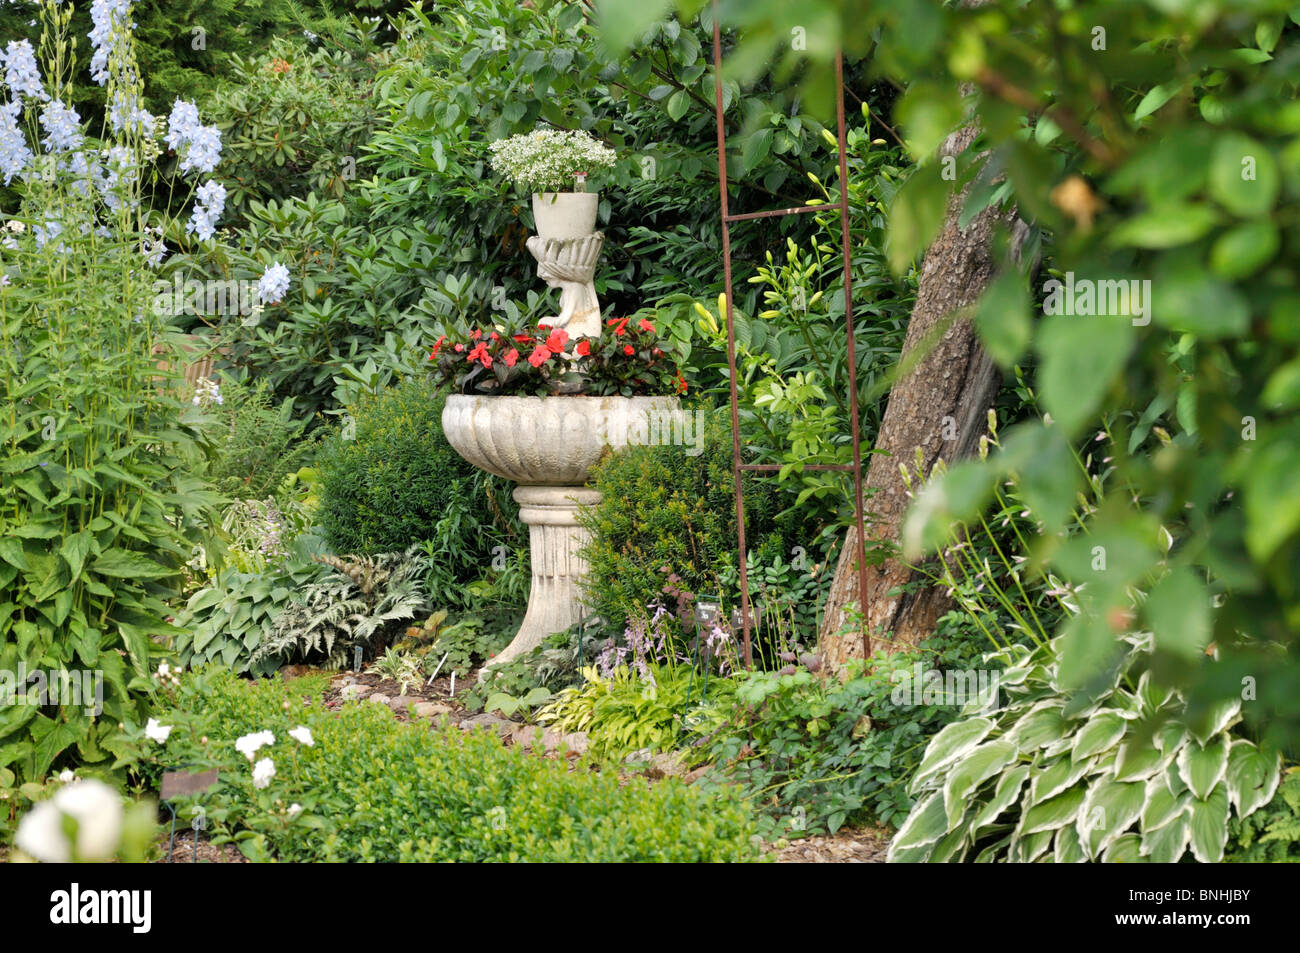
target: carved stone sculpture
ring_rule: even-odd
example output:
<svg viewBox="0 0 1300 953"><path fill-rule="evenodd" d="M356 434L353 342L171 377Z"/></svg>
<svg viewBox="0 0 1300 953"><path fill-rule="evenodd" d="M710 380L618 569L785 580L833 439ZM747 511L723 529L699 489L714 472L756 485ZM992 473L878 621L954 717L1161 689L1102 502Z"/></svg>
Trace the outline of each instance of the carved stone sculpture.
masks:
<svg viewBox="0 0 1300 953"><path fill-rule="evenodd" d="M581 238L567 239L544 238L538 235L531 236L525 244L538 262L538 274L550 287L560 288L560 313L541 322L567 331L571 338L599 336L601 328L600 306L593 283L594 273L603 245L604 233L594 232Z"/></svg>

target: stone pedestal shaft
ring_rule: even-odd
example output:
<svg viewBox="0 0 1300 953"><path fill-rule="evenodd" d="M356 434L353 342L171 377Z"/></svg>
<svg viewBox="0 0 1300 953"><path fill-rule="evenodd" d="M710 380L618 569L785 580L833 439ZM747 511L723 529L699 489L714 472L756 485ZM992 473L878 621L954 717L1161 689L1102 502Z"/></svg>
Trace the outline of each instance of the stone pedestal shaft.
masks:
<svg viewBox="0 0 1300 953"><path fill-rule="evenodd" d="M598 491L576 486L518 486L512 494L520 506L520 517L530 530L531 588L526 614L520 629L508 647L496 656L493 664L500 664L530 651L551 634L565 630L579 620L581 587L586 571L586 563L577 553L590 537L577 521L578 506L598 503L601 497Z"/></svg>

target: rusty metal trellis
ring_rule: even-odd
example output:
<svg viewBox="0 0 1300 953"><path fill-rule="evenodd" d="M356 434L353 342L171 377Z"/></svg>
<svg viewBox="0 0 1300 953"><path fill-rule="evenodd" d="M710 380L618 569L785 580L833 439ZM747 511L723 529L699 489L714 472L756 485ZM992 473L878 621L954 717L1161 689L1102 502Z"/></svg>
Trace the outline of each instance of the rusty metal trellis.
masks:
<svg viewBox="0 0 1300 953"><path fill-rule="evenodd" d="M741 457L738 405L730 228L732 223L797 214L833 210L840 211L848 366L850 370L848 382L852 444L852 464L806 464L805 469L849 472L853 473L857 548L859 607L865 611L867 586L863 492L857 390L857 368L853 322L848 192L842 49L835 55L835 77L839 188L840 196L836 203L735 214L731 214L729 207L723 98L721 34L717 0L713 0L713 58L716 100L715 105L720 194L730 400L733 446L733 476L735 487L738 535L741 602L745 664L752 667L751 622L742 473L748 471L778 471L781 467L775 464L744 464ZM863 627L863 653L869 653L869 632Z"/></svg>

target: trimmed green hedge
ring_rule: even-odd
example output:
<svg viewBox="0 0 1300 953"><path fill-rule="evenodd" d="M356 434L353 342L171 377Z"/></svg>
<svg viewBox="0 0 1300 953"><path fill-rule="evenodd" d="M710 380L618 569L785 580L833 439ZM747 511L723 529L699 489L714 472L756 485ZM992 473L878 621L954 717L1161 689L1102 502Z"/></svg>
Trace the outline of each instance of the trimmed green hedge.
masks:
<svg viewBox="0 0 1300 953"><path fill-rule="evenodd" d="M758 859L750 816L734 793L707 794L674 780L621 784L616 773L593 773L564 759L548 760L503 745L491 731L432 730L425 722L398 723L386 706L360 701L333 712L319 701L320 679L247 681L217 669L184 676L171 704L155 714L159 722L174 728L163 747L141 738L142 751L159 753L145 771L147 781L172 764L211 765L221 769L219 786L202 800L216 840L234 839L251 858L290 861L470 861L588 862L655 861L692 862L748 861ZM252 763L233 746L239 736L270 729L276 741L256 751L254 761L271 757L277 773L265 789L254 788ZM299 724L310 729L313 744L307 747L287 734ZM304 808L290 816L294 803Z"/></svg>

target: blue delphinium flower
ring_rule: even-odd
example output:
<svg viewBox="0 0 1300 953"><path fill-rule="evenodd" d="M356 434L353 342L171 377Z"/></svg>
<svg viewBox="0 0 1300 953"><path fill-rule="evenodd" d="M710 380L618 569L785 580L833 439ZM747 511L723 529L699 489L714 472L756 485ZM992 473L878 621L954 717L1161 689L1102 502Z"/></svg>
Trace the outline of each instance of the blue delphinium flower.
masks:
<svg viewBox="0 0 1300 953"><path fill-rule="evenodd" d="M50 98L43 88L33 49L29 40L10 41L0 56L3 60L5 71L5 81L20 104L24 95L43 103Z"/></svg>
<svg viewBox="0 0 1300 953"><path fill-rule="evenodd" d="M84 140L81 128L81 119L75 109L58 100L52 100L41 109L40 116L40 123L47 135L41 140L48 152L64 152L79 149Z"/></svg>
<svg viewBox="0 0 1300 953"><path fill-rule="evenodd" d="M225 188L215 181L211 180L200 186L197 192L197 199L190 222L186 225L186 231L197 234L199 240L210 240L214 235L215 224L223 211L226 194Z"/></svg>
<svg viewBox="0 0 1300 953"><path fill-rule="evenodd" d="M0 173L3 173L5 186L9 185L13 178L23 172L34 159L34 155L28 146L24 135L18 124L18 117L22 106L16 101L0 104Z"/></svg>
<svg viewBox="0 0 1300 953"><path fill-rule="evenodd" d="M258 289L259 302L274 304L279 303L287 292L290 284L290 274L288 268L277 262L267 268L259 280Z"/></svg>

